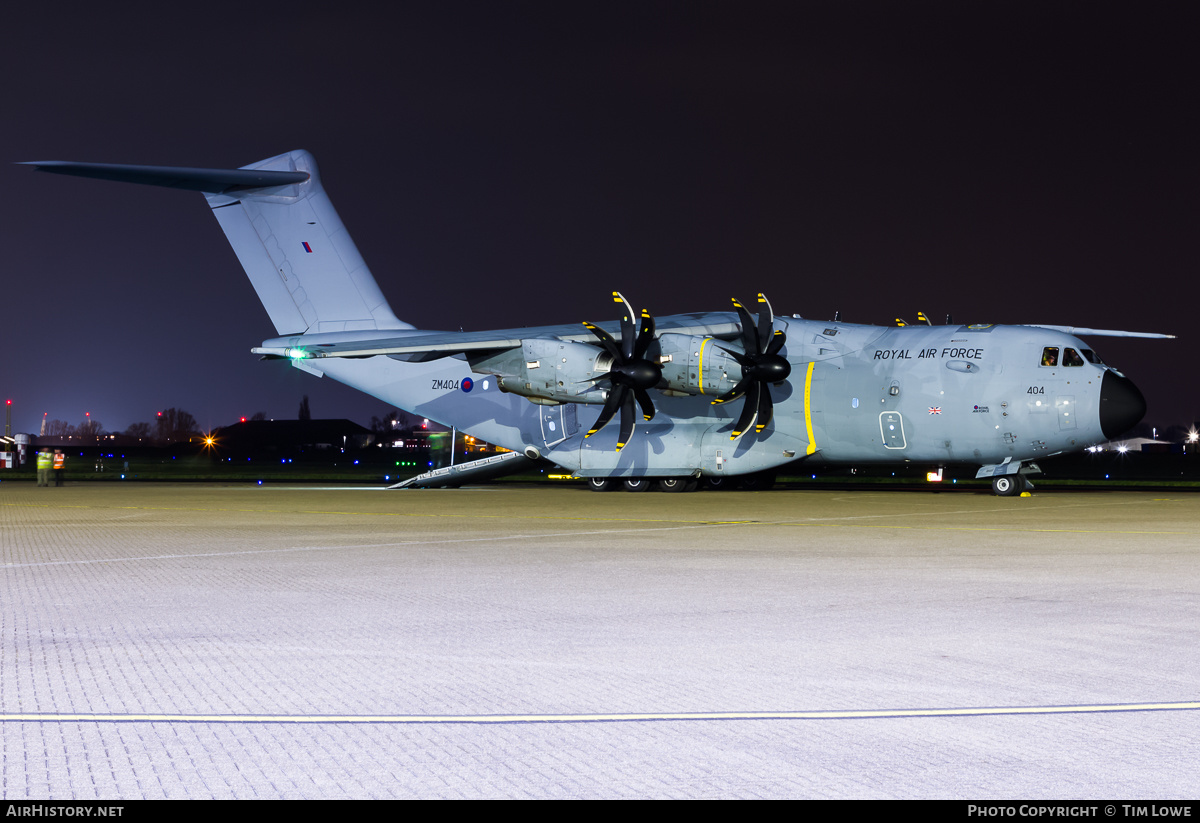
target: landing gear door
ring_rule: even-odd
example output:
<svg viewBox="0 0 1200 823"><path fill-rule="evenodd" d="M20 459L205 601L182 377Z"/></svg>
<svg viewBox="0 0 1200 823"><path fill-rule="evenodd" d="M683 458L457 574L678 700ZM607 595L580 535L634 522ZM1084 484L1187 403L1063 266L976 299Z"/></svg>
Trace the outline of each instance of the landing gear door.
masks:
<svg viewBox="0 0 1200 823"><path fill-rule="evenodd" d="M880 426L883 445L886 449L899 450L906 448L906 442L904 433L902 416L899 412L891 411L885 411L880 414Z"/></svg>

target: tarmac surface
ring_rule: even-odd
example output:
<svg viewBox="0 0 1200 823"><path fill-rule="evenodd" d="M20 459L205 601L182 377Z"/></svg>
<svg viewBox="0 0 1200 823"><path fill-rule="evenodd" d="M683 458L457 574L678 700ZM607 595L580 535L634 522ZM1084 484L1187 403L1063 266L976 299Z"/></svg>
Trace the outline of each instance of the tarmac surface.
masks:
<svg viewBox="0 0 1200 823"><path fill-rule="evenodd" d="M1093 798L1197 798L1200 780L1200 494L1055 492L1007 500L976 492L808 491L594 494L578 486L511 486L426 491L234 485L81 483L50 489L0 482L0 791L5 799L524 797Z"/></svg>

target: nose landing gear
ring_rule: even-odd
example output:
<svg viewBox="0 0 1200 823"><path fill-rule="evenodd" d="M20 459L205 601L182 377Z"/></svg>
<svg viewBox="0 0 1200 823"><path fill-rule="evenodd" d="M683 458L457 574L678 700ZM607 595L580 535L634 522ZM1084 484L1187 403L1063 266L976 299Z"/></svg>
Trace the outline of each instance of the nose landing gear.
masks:
<svg viewBox="0 0 1200 823"><path fill-rule="evenodd" d="M994 477L992 481L992 490L995 495L1005 497L1014 496L1018 496L1024 491L1031 487L1031 486L1024 476L1017 474Z"/></svg>

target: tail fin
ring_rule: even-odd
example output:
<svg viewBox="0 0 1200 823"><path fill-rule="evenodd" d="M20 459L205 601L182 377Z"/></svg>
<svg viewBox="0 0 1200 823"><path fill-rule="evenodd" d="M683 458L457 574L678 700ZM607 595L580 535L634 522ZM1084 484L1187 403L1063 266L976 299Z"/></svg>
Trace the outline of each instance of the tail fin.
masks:
<svg viewBox="0 0 1200 823"><path fill-rule="evenodd" d="M235 170L217 170L96 164L55 161L29 163L42 171L203 191L208 202L280 335L358 330L414 328L396 318L323 189L315 161L307 151L293 151Z"/></svg>
<svg viewBox="0 0 1200 823"><path fill-rule="evenodd" d="M206 194L206 198L280 335L302 332L311 333L379 329L407 329L413 327L396 318L323 189L315 161L307 151L294 151L252 164L245 169L308 173L308 179L298 184L239 192Z"/></svg>

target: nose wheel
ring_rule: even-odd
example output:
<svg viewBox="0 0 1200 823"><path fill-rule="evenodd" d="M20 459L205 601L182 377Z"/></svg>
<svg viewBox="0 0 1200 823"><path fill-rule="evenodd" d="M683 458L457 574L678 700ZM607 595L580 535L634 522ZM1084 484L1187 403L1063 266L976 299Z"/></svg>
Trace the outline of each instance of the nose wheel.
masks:
<svg viewBox="0 0 1200 823"><path fill-rule="evenodd" d="M995 495L1004 497L1017 496L1029 488L1029 482L1021 475L1016 474L1012 475L1003 475L992 478L992 490Z"/></svg>

